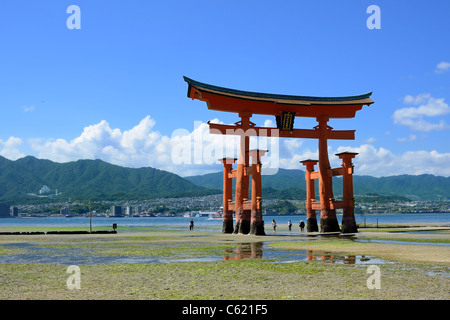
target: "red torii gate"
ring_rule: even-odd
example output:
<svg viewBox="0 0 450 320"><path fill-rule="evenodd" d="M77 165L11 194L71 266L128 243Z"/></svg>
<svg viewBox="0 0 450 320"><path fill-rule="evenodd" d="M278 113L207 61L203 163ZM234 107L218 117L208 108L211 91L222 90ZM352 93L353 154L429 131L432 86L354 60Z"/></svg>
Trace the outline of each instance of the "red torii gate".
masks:
<svg viewBox="0 0 450 320"><path fill-rule="evenodd" d="M285 95L251 92L220 87L203 83L184 77L188 85L188 97L206 102L208 109L220 111L238 113L241 120L234 125L226 125L209 123L210 133L241 135L239 159L221 158L224 165L223 217L223 232L264 234L261 206L261 182L260 158L267 150L249 150L249 136L257 136L295 138L309 138L318 139L319 159L301 161L306 167L305 176L307 183L307 232L318 232L315 210L321 210L321 232L332 232L341 231L336 216L336 209L343 208L342 232L347 233L357 232L354 216L353 188L352 181L353 167L351 161L357 154L346 152L337 155L343 160L342 168L332 169L328 160L327 139L354 140L355 130L335 130L326 123L332 118L354 118L357 111L361 110L363 105L369 105L375 102L370 97L372 93L342 97L318 97ZM277 128L258 127L249 120L253 114L272 115L276 117ZM344 192L342 201L335 201L332 188L332 176L343 175ZM295 117L311 117L317 119L318 125L312 129L293 129ZM320 202L315 202L314 191L314 179L319 179L319 192ZM235 202L232 201L231 180L236 176ZM252 175L252 199L248 202L249 176ZM236 215L236 225L233 232L232 210ZM231 165L238 159L237 169L233 170ZM318 171L314 171L314 165L318 163ZM248 160L252 156L252 167Z"/></svg>

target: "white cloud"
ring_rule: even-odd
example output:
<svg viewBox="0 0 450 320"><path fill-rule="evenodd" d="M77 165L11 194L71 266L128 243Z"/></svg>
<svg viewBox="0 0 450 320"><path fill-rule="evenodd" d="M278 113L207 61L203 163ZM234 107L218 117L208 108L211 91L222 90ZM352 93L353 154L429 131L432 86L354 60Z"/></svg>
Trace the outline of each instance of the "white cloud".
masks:
<svg viewBox="0 0 450 320"><path fill-rule="evenodd" d="M275 127L275 123L270 119L266 119L264 122L263 127Z"/></svg>
<svg viewBox="0 0 450 320"><path fill-rule="evenodd" d="M421 105L417 107L412 107L402 108L395 111L392 117L393 117L394 123L407 126L412 130L423 131L442 130L450 128L443 119L440 119L438 123L432 123L425 120L424 117L430 117L443 116L450 113L450 108L447 103L444 102L444 98L434 98L427 94L420 94L415 97L408 95L404 98L404 102L407 104Z"/></svg>
<svg viewBox="0 0 450 320"><path fill-rule="evenodd" d="M369 137L369 138L364 141L364 142L368 143L372 143L376 141L378 139L374 137Z"/></svg>
<svg viewBox="0 0 450 320"><path fill-rule="evenodd" d="M119 128L113 129L110 127L109 123L104 120L97 124L85 127L80 136L70 141L63 139L59 139L46 141L36 140L32 140L32 148L38 152L38 157L50 159L59 162L65 162L80 159L101 159L114 164L135 167L152 165L158 165L156 158L150 155L159 147L158 144L163 142L159 133L151 130L155 123L148 115L140 123L130 130L122 132Z"/></svg>
<svg viewBox="0 0 450 320"><path fill-rule="evenodd" d="M441 62L436 66L435 73L443 73L449 70L450 68L450 62L446 62L444 61L442 62Z"/></svg>
<svg viewBox="0 0 450 320"><path fill-rule="evenodd" d="M149 166L173 172L184 176L212 172L220 171L220 159L226 157L238 157L240 138L236 135L211 134L207 123L196 121L193 130L181 129L174 130L171 137L165 136L154 130L155 121L147 116L137 125L131 129L122 132L119 128L111 128L108 122L104 120L99 123L85 127L81 135L70 141L63 139L56 139L45 141L38 139L30 140L33 149L38 152L38 157L60 162L73 161L79 159L101 159L107 162L128 167L144 167ZM277 154L273 147L278 140L269 138L256 140L255 138L250 138L250 148L272 149L273 154ZM274 165L267 156L263 163ZM211 123L219 123L219 119L213 119Z"/></svg>
<svg viewBox="0 0 450 320"><path fill-rule="evenodd" d="M231 157L238 158L240 147L240 137L236 135L211 134L208 124L201 122L195 122L194 129L191 133L185 129L181 129L174 131L170 140L172 149L171 156L172 162L178 165L177 172L184 175L188 175L201 174L209 172L216 172L222 169L222 163L218 160L227 157ZM278 138L250 137L250 149L260 149L269 150L269 153L260 160L266 169L270 168L276 170L271 172L275 173L278 168L279 151ZM211 121L211 123L221 123L217 118Z"/></svg>
<svg viewBox="0 0 450 320"><path fill-rule="evenodd" d="M299 169L304 170L304 166L300 163L298 162L308 159L318 159L318 154L317 150L311 151L313 150L307 149L299 149L296 154L292 155L281 154L280 157L279 163L281 168L290 169Z"/></svg>
<svg viewBox="0 0 450 320"><path fill-rule="evenodd" d="M358 147L349 147L341 146L337 148L337 153L348 151L359 153L354 160L355 168L355 174L360 175L385 176L390 175L397 174L396 171L399 164L395 162L396 157L391 151L381 147L377 149L373 146L369 144L364 144Z"/></svg>
<svg viewBox="0 0 450 320"><path fill-rule="evenodd" d="M21 152L20 152L18 148L22 145L22 140L19 138L11 136L5 141L4 141L0 139L0 155L11 160L16 160L25 156L26 155Z"/></svg>
<svg viewBox="0 0 450 320"><path fill-rule="evenodd" d="M400 156L398 160L402 163L401 173L416 174L430 174L442 176L450 176L450 153L440 153L434 150L429 152L423 150L421 151L411 151L407 152Z"/></svg>
<svg viewBox="0 0 450 320"><path fill-rule="evenodd" d="M402 154L395 154L384 148L376 148L368 143L359 147L338 147L337 152L349 151L359 153L354 160L355 168L355 174L360 175L369 175L378 177L405 174L415 175L422 174L430 174L442 176L450 176L450 153L440 153L434 150L430 151L420 150L422 151L408 151Z"/></svg>
<svg viewBox="0 0 450 320"><path fill-rule="evenodd" d="M329 145L328 150L329 159L331 167L337 167L341 166L341 160L334 154L346 151L359 153L354 160L355 168L355 174L360 175L371 175L376 176L391 175L396 171L391 168L396 166L395 157L390 151L383 148L376 149L376 148L369 144L364 144L359 147L351 147L341 146L334 150ZM288 169L299 169L304 170L304 168L299 162L306 159L318 159L318 151L316 150L305 149L300 152L292 156L285 156L280 159L280 167ZM315 169L317 170L317 165Z"/></svg>
<svg viewBox="0 0 450 320"><path fill-rule="evenodd" d="M440 153L436 151L409 151L402 154L395 154L391 151L382 147L377 148L370 144L364 144L358 147L340 146L334 150L329 146L329 158L331 167L339 167L342 161L334 154L346 151L355 152L359 154L353 160L356 175L367 175L379 177L406 174L416 175L421 174L431 174L443 176L450 176L450 153ZM304 170L304 167L298 162L307 159L318 159L318 155L317 150L313 151L306 149L296 155L289 157L282 157L280 160L280 167L290 169L299 169Z"/></svg>
<svg viewBox="0 0 450 320"><path fill-rule="evenodd" d="M397 138L397 141L402 142L404 142L413 141L417 139L417 136L413 134L411 134L407 137L403 138Z"/></svg>
<svg viewBox="0 0 450 320"><path fill-rule="evenodd" d="M409 104L418 105L426 102L431 96L429 93L424 93L420 94L415 97L411 95L406 95L403 101L405 104Z"/></svg>
<svg viewBox="0 0 450 320"><path fill-rule="evenodd" d="M202 121L195 122L192 130L182 129L175 130L170 137L161 134L154 130L155 121L148 115L133 128L123 131L117 128L113 128L105 121L86 127L80 135L72 140L56 139L46 141L38 139L29 140L33 149L38 152L38 157L60 162L74 161L80 159L101 159L110 163L130 167L142 167L149 166L185 176L221 171L223 167L217 159L225 157L237 157L239 149L239 137L234 135L227 136L216 134L210 134L208 125ZM377 148L368 143L355 147L342 146L335 148L329 147L329 155L331 167L341 166L341 160L333 154L345 151L359 152L354 161L356 175L386 176L401 174L417 174L428 173L438 175L450 176L450 153L440 153L436 151L411 151L396 155L391 151L382 147ZM307 159L318 159L317 148L308 149L301 140L295 139L259 138L258 141L251 139L250 148L270 149L269 153L262 158L265 171L271 167L305 170L299 161ZM0 141L0 154L15 159L25 156L17 150L23 142L19 138L11 137L6 142ZM212 123L221 123L216 118ZM407 139L414 140L413 134Z"/></svg>
<svg viewBox="0 0 450 320"><path fill-rule="evenodd" d="M35 107L36 106L32 105L27 107L26 105L24 108L24 112L30 112L34 111Z"/></svg>
<svg viewBox="0 0 450 320"><path fill-rule="evenodd" d="M284 141L283 142L286 149L290 154L297 154L300 149L303 143L303 140L299 139L284 139Z"/></svg>

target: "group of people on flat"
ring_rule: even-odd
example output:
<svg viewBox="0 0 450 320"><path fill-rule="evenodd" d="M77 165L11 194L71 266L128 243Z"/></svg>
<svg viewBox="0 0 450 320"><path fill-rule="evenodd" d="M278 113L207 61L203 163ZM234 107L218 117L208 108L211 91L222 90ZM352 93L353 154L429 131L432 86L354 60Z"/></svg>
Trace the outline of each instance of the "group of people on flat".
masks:
<svg viewBox="0 0 450 320"><path fill-rule="evenodd" d="M304 230L305 224L303 220L302 219L299 223L299 227L301 232L305 231ZM276 229L277 225L275 219L273 219L272 222L273 231L276 232ZM292 223L290 219L288 222L288 225L289 231L292 231Z"/></svg>
<svg viewBox="0 0 450 320"><path fill-rule="evenodd" d="M301 232L305 231L304 230L305 224L302 219L299 223L299 227ZM191 218L190 224L189 222L189 227L190 231L193 231L194 227L194 222ZM277 225L275 219L273 219L272 222L273 231L276 232L276 229ZM290 219L288 222L288 225L289 231L292 231L292 223Z"/></svg>

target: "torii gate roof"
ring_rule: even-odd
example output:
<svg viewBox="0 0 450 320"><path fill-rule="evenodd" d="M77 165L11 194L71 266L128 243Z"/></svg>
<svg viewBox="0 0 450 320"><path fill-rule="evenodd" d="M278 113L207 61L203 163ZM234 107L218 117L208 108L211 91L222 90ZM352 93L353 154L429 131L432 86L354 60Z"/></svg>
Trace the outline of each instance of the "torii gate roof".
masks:
<svg viewBox="0 0 450 320"><path fill-rule="evenodd" d="M277 116L282 112L295 112L295 116L302 117L310 117L327 116L330 118L353 118L358 110L362 109L362 105L369 105L375 102L370 97L372 92L355 96L327 97L301 96L274 94L244 91L226 88L203 83L191 79L186 77L183 77L188 84L188 89L187 96L193 99L197 99L206 102L209 109L213 110L238 113L244 111L254 114L273 115Z"/></svg>

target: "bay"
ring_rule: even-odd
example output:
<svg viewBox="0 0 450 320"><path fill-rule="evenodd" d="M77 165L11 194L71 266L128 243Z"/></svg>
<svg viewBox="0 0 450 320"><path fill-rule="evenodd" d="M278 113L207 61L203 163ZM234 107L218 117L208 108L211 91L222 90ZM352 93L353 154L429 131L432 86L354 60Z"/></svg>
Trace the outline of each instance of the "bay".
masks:
<svg viewBox="0 0 450 320"><path fill-rule="evenodd" d="M111 228L114 223L119 227L166 227L183 229L188 227L190 219L194 219L195 228L200 227L204 230L221 228L222 220L205 217L195 217L191 218L179 217L92 217L92 227L100 227ZM0 218L0 227L85 227L89 227L89 217L72 217L72 218L58 217L36 218ZM398 224L407 223L431 223L440 224L445 223L450 225L450 213L419 213L415 214L378 214L378 224L389 223L394 223ZM274 218L278 226L287 224L290 219L294 227L298 227L298 223L302 220L306 223L306 215L291 215L287 216L262 216L268 228ZM363 226L364 220L369 224L377 223L377 216L373 214L367 215L355 214L356 223ZM342 214L338 214L337 217L340 223L342 219ZM320 215L316 215L319 222L320 220Z"/></svg>

